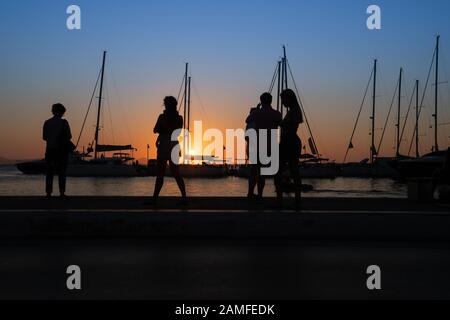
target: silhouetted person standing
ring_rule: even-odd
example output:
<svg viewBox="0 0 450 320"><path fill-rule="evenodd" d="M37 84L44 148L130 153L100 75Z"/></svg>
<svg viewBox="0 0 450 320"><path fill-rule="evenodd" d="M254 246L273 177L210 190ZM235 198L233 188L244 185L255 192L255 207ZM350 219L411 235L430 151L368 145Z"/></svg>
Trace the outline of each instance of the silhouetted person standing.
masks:
<svg viewBox="0 0 450 320"><path fill-rule="evenodd" d="M299 103L295 94L290 88L281 93L281 102L288 110L286 115L281 124L280 153L280 168L275 180L277 195L277 199L280 205L281 204L283 195L283 171L288 167L294 183L296 205L301 205L301 180L299 170L299 164L302 147L302 143L297 133L300 124L303 123L303 117Z"/></svg>
<svg viewBox="0 0 450 320"><path fill-rule="evenodd" d="M157 141L157 175L153 198L153 202L155 205L159 196L164 183L164 177L168 161L172 175L175 179L182 195L183 199L182 203L186 203L186 193L184 180L181 177L178 165L172 160L172 149L179 145L178 140L172 142L172 136L173 132L183 127L183 118L178 114L177 107L178 103L176 98L170 96L164 99L165 110L164 113L160 115L155 126L154 131L155 134L159 134Z"/></svg>
<svg viewBox="0 0 450 320"><path fill-rule="evenodd" d="M247 124L257 131L258 143L257 148L252 148L258 150L258 163L250 166L249 186L248 197L251 198L255 198L254 191L255 186L258 186L258 197L262 199L265 185L265 177L261 173L261 164L259 158L259 130L268 130L267 135L267 149L268 155L271 155L271 137L270 130L278 129L282 120L281 113L273 109L271 105L272 103L272 95L269 93L263 93L260 98L260 105L256 108L252 109L246 121Z"/></svg>
<svg viewBox="0 0 450 320"><path fill-rule="evenodd" d="M63 117L67 109L63 105L58 103L52 106L53 117L45 121L43 128L43 138L46 142L46 151L45 158L47 167L46 178L46 191L47 197L51 197L53 190L53 186L54 174L58 175L60 197L66 197L66 173L68 162L69 153L74 150L70 150L70 141L72 137L69 123Z"/></svg>
<svg viewBox="0 0 450 320"><path fill-rule="evenodd" d="M258 168L257 163L250 163L250 140L248 136L245 137L246 143L247 163L250 169L248 183L248 193L247 198L257 198L254 192L258 179ZM258 106L250 109L249 115L246 121L246 131L252 129L256 130L254 121L253 117L253 113L259 110L262 104L258 104Z"/></svg>

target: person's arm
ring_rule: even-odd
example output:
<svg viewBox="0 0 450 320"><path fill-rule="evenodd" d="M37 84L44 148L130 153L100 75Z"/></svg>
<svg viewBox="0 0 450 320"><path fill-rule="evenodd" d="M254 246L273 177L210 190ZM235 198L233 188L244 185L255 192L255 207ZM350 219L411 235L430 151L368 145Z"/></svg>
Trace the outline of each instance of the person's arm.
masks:
<svg viewBox="0 0 450 320"><path fill-rule="evenodd" d="M299 116L299 122L301 125L304 121L304 119L302 111L300 109L299 113L300 111Z"/></svg>
<svg viewBox="0 0 450 320"><path fill-rule="evenodd" d="M154 131L155 134L159 134L161 131L161 127L162 123L161 125L162 120L162 116L161 114L158 118L158 119L153 131Z"/></svg>
<svg viewBox="0 0 450 320"><path fill-rule="evenodd" d="M179 115L176 129L180 129L183 128L183 118L184 117L180 116Z"/></svg>
<svg viewBox="0 0 450 320"><path fill-rule="evenodd" d="M47 122L45 122L43 126L43 139L44 141L48 141L48 135Z"/></svg>
<svg viewBox="0 0 450 320"><path fill-rule="evenodd" d="M72 136L70 126L67 120L64 120L64 128L67 139L70 140L72 139Z"/></svg>
<svg viewBox="0 0 450 320"><path fill-rule="evenodd" d="M254 116L256 112L259 109L257 108L252 108L250 111L250 113L246 120L246 124L247 124L251 123L255 121Z"/></svg>
<svg viewBox="0 0 450 320"><path fill-rule="evenodd" d="M282 121L282 117L280 112L276 111L275 123L276 127L281 127Z"/></svg>

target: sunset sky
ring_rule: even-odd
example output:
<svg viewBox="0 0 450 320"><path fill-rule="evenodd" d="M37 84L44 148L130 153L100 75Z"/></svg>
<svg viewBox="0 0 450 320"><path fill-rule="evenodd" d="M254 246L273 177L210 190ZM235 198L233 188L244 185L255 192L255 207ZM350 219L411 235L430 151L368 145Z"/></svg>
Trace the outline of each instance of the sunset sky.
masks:
<svg viewBox="0 0 450 320"><path fill-rule="evenodd" d="M434 48L436 34L441 34L441 82L449 81L450 69L450 0L331 1L320 0L312 1L287 0L167 1L35 0L1 0L0 6L0 157L12 159L43 158L44 144L41 138L42 123L50 116L50 106L61 101L68 109L67 115L76 141L100 67L102 51L107 49L106 84L102 137L104 143L131 144L138 148L137 158L145 157L147 143L151 146L151 156L155 155L153 127L162 107L162 101L165 95L177 95L183 74L185 62L190 62L194 85L192 90L193 106L192 120L203 120L205 128L244 128L249 108L257 104L260 93L267 91L284 43L321 153L333 160L342 161L375 57L379 60L379 79L377 133L379 138L397 81L400 66L405 69L403 109L407 108L415 78L420 79L423 89ZM358 161L369 156L369 102L367 100L349 160ZM440 89L440 145L448 148L450 139L450 84L442 83ZM421 152L430 151L432 139L430 128L433 100L431 89L424 102L425 108L421 124ZM66 8L71 4L80 5L82 12L82 30L69 31L66 27ZM366 28L366 9L371 4L380 5L382 12L382 30L371 31ZM393 110L381 155L393 155L395 142L394 138L395 110ZM91 111L82 140L84 146L93 140L95 116ZM412 134L410 125L406 137L405 150ZM306 140L306 130L302 129L302 138Z"/></svg>

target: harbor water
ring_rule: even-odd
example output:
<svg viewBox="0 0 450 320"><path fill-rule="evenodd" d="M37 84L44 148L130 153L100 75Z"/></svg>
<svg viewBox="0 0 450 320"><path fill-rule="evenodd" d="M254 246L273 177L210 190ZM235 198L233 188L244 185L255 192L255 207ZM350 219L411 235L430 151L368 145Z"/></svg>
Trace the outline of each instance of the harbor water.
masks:
<svg viewBox="0 0 450 320"><path fill-rule="evenodd" d="M335 179L304 179L302 183L312 185L314 190L304 195L308 197L357 197L380 198L407 198L407 185L389 179L349 178L337 178ZM68 178L67 187L67 194L75 196L144 196L153 194L155 178L151 177L136 177L134 178ZM39 196L45 194L45 177L40 175L34 176L24 175L13 166L0 166L0 196ZM189 196L209 196L236 197L247 195L247 179L231 177L216 179L185 179ZM166 179L161 196L175 196L179 194L175 181L171 177ZM273 181L267 181L266 185L265 196L275 196ZM55 178L55 191L57 191L57 178Z"/></svg>

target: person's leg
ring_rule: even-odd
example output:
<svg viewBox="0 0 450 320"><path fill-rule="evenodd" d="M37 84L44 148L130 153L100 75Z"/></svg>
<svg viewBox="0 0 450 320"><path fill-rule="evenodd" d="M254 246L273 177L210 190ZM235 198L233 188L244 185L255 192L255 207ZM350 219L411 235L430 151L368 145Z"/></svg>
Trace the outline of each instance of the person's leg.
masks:
<svg viewBox="0 0 450 320"><path fill-rule="evenodd" d="M279 145L279 166L278 171L275 176L274 179L275 186L276 190L277 200L278 203L281 207L283 196L283 173L285 169L286 162L285 159L285 145L282 140Z"/></svg>
<svg viewBox="0 0 450 320"><path fill-rule="evenodd" d="M283 197L283 176L284 166L285 168L284 162L280 161L280 164L279 169L277 173L274 178L275 188L276 188L277 200L279 202L281 202Z"/></svg>
<svg viewBox="0 0 450 320"><path fill-rule="evenodd" d="M47 196L51 196L53 192L53 187L54 173L53 166L51 162L47 162L46 179L46 194Z"/></svg>
<svg viewBox="0 0 450 320"><path fill-rule="evenodd" d="M53 192L54 169L54 167L53 158L51 153L47 152L45 157L46 161L46 194L47 196L51 196Z"/></svg>
<svg viewBox="0 0 450 320"><path fill-rule="evenodd" d="M58 169L58 179L60 195L65 197L66 187L66 176L68 160L66 156L64 154L59 160L57 165Z"/></svg>
<svg viewBox="0 0 450 320"><path fill-rule="evenodd" d="M257 182L258 188L258 197L260 198L264 197L263 196L265 185L265 175L264 177L261 173L261 167L258 167L258 172L257 170L258 178L258 184Z"/></svg>
<svg viewBox="0 0 450 320"><path fill-rule="evenodd" d="M248 197L253 197L254 195L254 191L257 183L258 175L258 168L256 165L252 164L250 166L249 184L248 193Z"/></svg>
<svg viewBox="0 0 450 320"><path fill-rule="evenodd" d="M169 163L171 172L177 183L179 189L181 193L183 198L186 198L186 190L184 181L180 174L179 168L176 164L171 161Z"/></svg>
<svg viewBox="0 0 450 320"><path fill-rule="evenodd" d="M66 168L63 164L58 174L59 189L60 193L61 196L65 196L66 190Z"/></svg>
<svg viewBox="0 0 450 320"><path fill-rule="evenodd" d="M293 178L295 190L295 199L296 203L300 203L301 201L301 193L302 183L299 170L299 160L296 158L292 158L289 162L290 173L292 178Z"/></svg>
<svg viewBox="0 0 450 320"><path fill-rule="evenodd" d="M164 177L167 165L167 161L163 160L157 160L157 175L155 185L153 198L156 200L159 196L164 183Z"/></svg>

